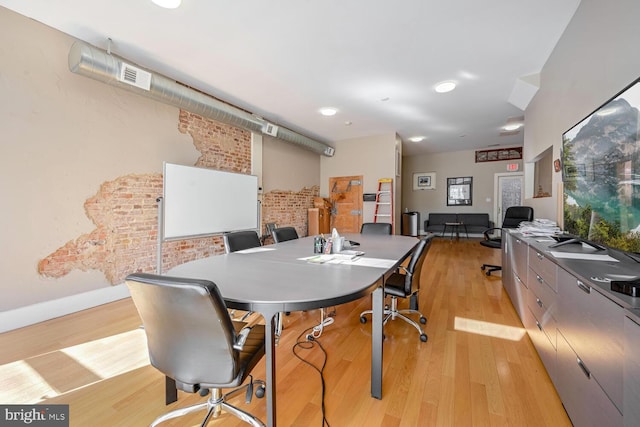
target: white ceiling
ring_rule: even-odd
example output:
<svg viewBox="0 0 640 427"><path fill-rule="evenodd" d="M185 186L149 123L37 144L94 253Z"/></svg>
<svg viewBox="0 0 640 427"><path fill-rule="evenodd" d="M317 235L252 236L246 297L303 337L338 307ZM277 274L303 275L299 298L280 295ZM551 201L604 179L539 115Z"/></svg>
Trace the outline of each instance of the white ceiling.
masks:
<svg viewBox="0 0 640 427"><path fill-rule="evenodd" d="M512 117L522 116L524 111L508 102L519 79L539 73L581 0L186 0L175 10L162 9L148 0L0 0L3 6L106 50L110 38L112 52L134 63L198 89L304 135L334 145L340 140L396 131L404 142L404 155L487 148L494 145L515 146L523 144L523 132L510 136L500 136L501 127ZM457 90L444 94L435 93L432 86L445 79L458 82ZM317 110L328 105L340 110L334 117L322 117ZM422 143L407 142L414 134L427 137Z"/></svg>

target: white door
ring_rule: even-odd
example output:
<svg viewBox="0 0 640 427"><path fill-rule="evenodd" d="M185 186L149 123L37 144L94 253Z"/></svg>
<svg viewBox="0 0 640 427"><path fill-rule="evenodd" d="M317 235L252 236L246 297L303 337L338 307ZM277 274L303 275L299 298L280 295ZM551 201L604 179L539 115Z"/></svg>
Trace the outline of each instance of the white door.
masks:
<svg viewBox="0 0 640 427"><path fill-rule="evenodd" d="M522 173L497 173L494 177L494 219L495 227L501 227L504 213L509 206L521 206L524 199L524 178Z"/></svg>

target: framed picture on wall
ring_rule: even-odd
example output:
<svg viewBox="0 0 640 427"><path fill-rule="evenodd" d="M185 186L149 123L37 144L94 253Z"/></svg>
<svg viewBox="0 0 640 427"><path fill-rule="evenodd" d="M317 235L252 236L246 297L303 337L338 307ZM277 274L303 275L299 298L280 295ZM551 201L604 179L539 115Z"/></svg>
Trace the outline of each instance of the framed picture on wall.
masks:
<svg viewBox="0 0 640 427"><path fill-rule="evenodd" d="M447 178L447 206L472 206L472 185L473 177L456 177L454 178Z"/></svg>
<svg viewBox="0 0 640 427"><path fill-rule="evenodd" d="M413 190L435 190L435 180L436 176L434 172L427 173L413 173Z"/></svg>

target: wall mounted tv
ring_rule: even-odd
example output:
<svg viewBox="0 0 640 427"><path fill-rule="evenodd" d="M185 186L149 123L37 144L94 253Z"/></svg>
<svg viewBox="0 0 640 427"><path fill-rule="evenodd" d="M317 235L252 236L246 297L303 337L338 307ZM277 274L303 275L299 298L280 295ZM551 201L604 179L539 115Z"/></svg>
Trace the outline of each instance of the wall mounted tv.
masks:
<svg viewBox="0 0 640 427"><path fill-rule="evenodd" d="M640 81L639 78L581 121L563 134L562 154L564 191L564 229L566 233L631 254L640 253Z"/></svg>

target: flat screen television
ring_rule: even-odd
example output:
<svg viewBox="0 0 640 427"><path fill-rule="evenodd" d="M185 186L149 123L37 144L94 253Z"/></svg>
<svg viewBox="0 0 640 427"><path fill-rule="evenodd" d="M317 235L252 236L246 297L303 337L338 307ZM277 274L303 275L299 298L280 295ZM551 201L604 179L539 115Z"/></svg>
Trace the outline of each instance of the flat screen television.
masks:
<svg viewBox="0 0 640 427"><path fill-rule="evenodd" d="M612 248L623 251L636 260L640 260L640 228L640 77L562 135L562 151L564 194L563 209L565 233Z"/></svg>

